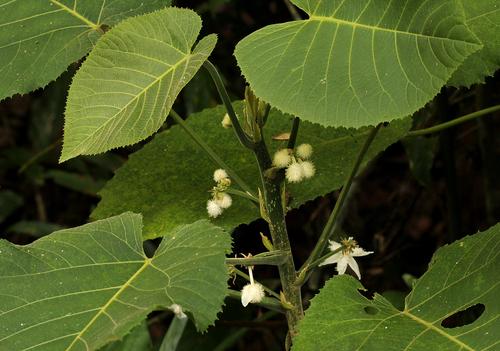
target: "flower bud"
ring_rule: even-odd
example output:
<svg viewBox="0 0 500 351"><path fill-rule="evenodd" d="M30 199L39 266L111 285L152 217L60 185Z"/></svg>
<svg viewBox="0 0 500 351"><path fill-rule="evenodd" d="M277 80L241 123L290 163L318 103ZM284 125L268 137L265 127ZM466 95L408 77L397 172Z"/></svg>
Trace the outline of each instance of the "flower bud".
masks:
<svg viewBox="0 0 500 351"><path fill-rule="evenodd" d="M250 302L252 303L256 303L261 302L264 296L264 290L261 284L257 283L249 283L243 287L242 292L241 298L242 304L245 308Z"/></svg>

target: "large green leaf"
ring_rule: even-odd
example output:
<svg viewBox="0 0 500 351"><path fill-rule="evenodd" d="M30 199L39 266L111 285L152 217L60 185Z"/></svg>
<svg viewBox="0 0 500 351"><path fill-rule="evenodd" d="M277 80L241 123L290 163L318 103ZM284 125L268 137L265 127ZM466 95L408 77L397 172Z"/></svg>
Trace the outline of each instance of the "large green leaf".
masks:
<svg viewBox="0 0 500 351"><path fill-rule="evenodd" d="M305 318L299 325L300 333L294 341L293 351L306 350L409 350L497 350L500 343L500 305L497 300L500 293L500 257L499 252L500 224L484 232L464 238L439 249L433 257L427 273L413 283L413 289L406 299L406 305L404 311L397 310L380 295L376 294L374 300L368 300L357 291L364 288L357 280L349 276L336 276L329 280L319 294L311 300L311 306L306 312ZM446 318L477 304L485 305L485 309L478 319L467 325L453 328L445 328L441 324Z"/></svg>
<svg viewBox="0 0 500 351"><path fill-rule="evenodd" d="M484 78L488 76L492 76L500 66L500 4L495 0L467 1L461 0L465 11L466 22L469 27L481 41L484 46L481 50L474 53L467 58L452 75L447 84L458 87L462 85L467 87L476 83L484 83Z"/></svg>
<svg viewBox="0 0 500 351"><path fill-rule="evenodd" d="M268 26L248 36L237 45L235 55L244 75L257 95L278 109L327 126L357 127L376 124L410 115L435 96L464 58L481 47L478 40L465 25L462 9L458 1L429 0L333 1L309 0L290 0L309 15L309 19Z"/></svg>
<svg viewBox="0 0 500 351"><path fill-rule="evenodd" d="M198 330L203 331L213 323L227 293L227 269L225 265L225 254L230 248L230 239L227 233L205 221L179 227L167 234L152 258L147 258L143 251L141 234L142 216L125 212L125 214L72 229L59 231L25 246L16 246L4 240L0 241L0 312L0 343L2 350L92 350L110 341L124 336L134 326L140 323L148 313L159 306L166 307L176 304L191 312Z"/></svg>
<svg viewBox="0 0 500 351"><path fill-rule="evenodd" d="M210 35L202 39L192 52L192 47L196 40L201 26L201 18L189 9L168 8L164 10L130 19L121 23L103 36L76 75L69 92L66 114L65 134L61 162L82 154L94 154L135 143L148 137L158 130L164 121L178 93L187 84L210 54L216 44L216 35Z"/></svg>
<svg viewBox="0 0 500 351"><path fill-rule="evenodd" d="M67 68L69 64L80 59L90 51L95 40L99 37L98 33L103 25L112 26L124 19L160 9L170 5L171 0L130 0L126 1L92 0L77 1L73 0L1 0L0 5L0 27L3 33L0 37L0 99L11 96L16 93L23 94L44 86L59 76Z"/></svg>
<svg viewBox="0 0 500 351"><path fill-rule="evenodd" d="M213 179L213 171L218 168L179 126L174 126L170 130L156 135L154 140L130 157L128 162L117 171L114 177L100 193L102 199L91 217L104 218L127 211L133 211L144 214L144 238L153 238L183 223L190 223L200 219L209 218L206 209L206 204L210 197L209 191L216 185ZM291 195L290 206L295 207L342 186L370 129L325 128L317 124L302 122L299 129L298 143L307 142L314 147L313 161L316 167L316 175L311 179L285 186ZM220 123L225 112L223 105L192 115L187 122L217 154L257 193L257 188L262 187L259 173L253 153L243 148L237 140L232 130L224 130ZM232 207L214 220L215 224L229 230L242 223L248 223L260 217L259 209L248 200L234 196ZM406 135L411 125L411 120L407 119L392 123L389 127L383 128L370 148L363 164L376 154ZM271 141L271 136L291 131L292 118L272 109L265 130L270 150L273 154L282 141ZM238 114L242 116L243 102L238 102L233 104Z"/></svg>

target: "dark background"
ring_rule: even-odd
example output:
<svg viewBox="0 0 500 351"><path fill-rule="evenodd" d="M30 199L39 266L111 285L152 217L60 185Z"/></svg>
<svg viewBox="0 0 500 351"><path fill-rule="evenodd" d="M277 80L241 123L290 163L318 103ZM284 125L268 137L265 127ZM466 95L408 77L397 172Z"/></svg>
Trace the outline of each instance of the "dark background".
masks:
<svg viewBox="0 0 500 351"><path fill-rule="evenodd" d="M429 150L427 164L430 168L430 182L425 186L415 178L409 165L417 163L421 148L408 153L407 142L397 143L375 157L356 179L336 238L353 236L363 248L376 253L358 260L367 297L376 292L383 293L397 306L409 291L409 282L425 273L429 262L436 249L461 237L485 230L500 220L499 137L500 114L494 113L447 130L447 134L432 134L421 139L437 138L436 146ZM127 158L129 154L141 148L144 143L95 156L82 156L61 164L57 162L61 149L64 106L69 82L81 62L72 64L66 73L47 87L23 96L17 95L0 102L0 236L14 243L24 245L55 230L84 225L99 200L98 191ZM218 33L218 43L210 59L218 68L233 99L242 99L245 85L232 53L238 41L265 25L294 20L283 0L265 1L176 1L177 6L195 9L203 18L202 36L212 33ZM280 314L264 322L255 322L265 311L254 305L244 309L239 301L227 299L225 311L210 332L201 337L188 329L181 347L186 350L210 350L234 332L245 330L227 350L282 350L287 326ZM491 77L483 85L457 89L447 88L423 110L414 116L416 128L422 129L499 103L499 77ZM297 267L306 260L329 217L339 193L334 191L289 212L287 222ZM208 73L202 69L180 95L173 108L184 116L220 102ZM264 250L259 238L259 232L268 233L265 222L261 220L238 228L233 232L235 253L258 253ZM304 288L304 302L306 309L310 299L336 271L332 266L315 272ZM279 292L279 279L276 268L256 267L255 274L258 279ZM153 338L160 341L168 325L168 315L153 313L150 328ZM146 249L154 250L155 241L147 244ZM235 288L240 289L245 282L237 280Z"/></svg>

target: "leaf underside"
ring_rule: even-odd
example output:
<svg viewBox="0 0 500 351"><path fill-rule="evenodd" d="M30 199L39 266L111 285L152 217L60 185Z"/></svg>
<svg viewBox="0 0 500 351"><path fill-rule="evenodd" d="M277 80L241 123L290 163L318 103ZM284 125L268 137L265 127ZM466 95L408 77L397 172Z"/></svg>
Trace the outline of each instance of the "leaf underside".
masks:
<svg viewBox="0 0 500 351"><path fill-rule="evenodd" d="M82 154L94 154L104 152L114 148L130 145L145 139L157 131L164 121L178 93L186 85L210 54L215 45L216 35L210 35L204 38L192 49L201 27L201 18L191 10L174 8L168 8L151 14L130 19L121 23L103 36L76 75L69 91L65 120L64 144L60 161L64 161Z"/></svg>
<svg viewBox="0 0 500 351"><path fill-rule="evenodd" d="M347 1L291 0L309 15L309 19L268 26L251 34L238 43L235 54L243 74L258 96L280 110L299 116L303 119L329 126L357 127L376 124L411 115L434 97L467 55L481 48L480 42L466 26L461 5L456 1L431 0L423 2L419 0L395 1Z"/></svg>
<svg viewBox="0 0 500 351"><path fill-rule="evenodd" d="M364 288L358 281L349 276L336 276L329 280L319 294L311 300L311 307L306 311L305 318L298 326L300 333L294 340L293 351L308 350L415 350L496 350L500 342L500 326L498 297L500 293L500 225L496 225L488 230L459 240L438 250L432 259L428 272L413 283L413 291L407 296L405 311L399 311L380 295L376 294L374 300L368 300L357 291ZM447 317L477 304L483 304L485 309L478 319L462 327L446 328L440 325Z"/></svg>
<svg viewBox="0 0 500 351"><path fill-rule="evenodd" d="M125 1L95 0L75 1L61 0L57 1L49 0L15 0L11 1L3 1L0 7L0 25L3 34L0 38L0 100L18 93L23 94L45 86L67 69L68 65L80 59L90 51L94 41L100 37L98 32L102 25L112 26L124 19L153 11L170 5L171 0L133 0Z"/></svg>
<svg viewBox="0 0 500 351"><path fill-rule="evenodd" d="M102 199L92 214L93 219L104 218L127 211L142 213L144 217L144 239L154 238L182 223L189 223L202 219L209 219L205 205L210 198L209 191L216 185L213 179L213 172L218 168L179 126L174 126L170 130L160 133L142 149L130 156L129 161L117 171L114 177L100 193ZM298 183L286 184L286 191L290 193L290 206L295 207L342 186L370 129L325 128L317 124L301 121L297 143L310 143L314 150L312 161L316 168L316 176ZM187 122L233 171L258 194L258 187L262 187L259 173L253 153L243 148L232 130L223 130L220 123L225 113L223 105L190 116ZM233 195L233 205L212 221L223 229L230 230L242 223L248 223L260 217L259 209L249 200ZM380 131L365 157L363 165L372 157L406 135L411 125L410 118L396 121ZM290 131L294 119L272 109L264 130L267 144L272 155L283 141L272 140L271 136ZM243 115L243 102L237 102L233 104L239 116Z"/></svg>
<svg viewBox="0 0 500 351"><path fill-rule="evenodd" d="M464 9L467 25L481 41L484 46L482 49L468 56L450 78L447 84L455 87L464 86L468 87L473 84L485 82L484 78L488 76L492 76L500 66L500 4L495 0L484 0L480 1L462 1L462 5Z"/></svg>
<svg viewBox="0 0 500 351"><path fill-rule="evenodd" d="M159 306L169 307L174 303L191 312L198 330L203 331L213 323L227 293L227 269L225 265L225 253L230 250L230 239L227 233L205 221L176 228L165 236L153 258L147 258L143 251L141 233L142 217L136 214L126 213L119 216L91 223L80 227L56 232L25 246L16 246L4 240L0 241L0 264L2 268L0 275L0 326L0 343L2 350L92 350L110 341L121 338L146 317L148 313Z"/></svg>

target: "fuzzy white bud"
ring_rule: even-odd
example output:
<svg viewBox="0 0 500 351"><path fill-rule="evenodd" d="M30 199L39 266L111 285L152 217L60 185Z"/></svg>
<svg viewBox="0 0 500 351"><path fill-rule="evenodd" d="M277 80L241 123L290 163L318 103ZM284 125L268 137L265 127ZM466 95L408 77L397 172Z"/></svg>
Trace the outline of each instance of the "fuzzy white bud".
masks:
<svg viewBox="0 0 500 351"><path fill-rule="evenodd" d="M291 162L292 160L290 155L288 149L281 149L283 150L278 150L275 154L273 159L273 163L276 167L280 168L284 168L288 166Z"/></svg>
<svg viewBox="0 0 500 351"><path fill-rule="evenodd" d="M307 178L311 178L315 173L315 169L314 165L310 162L309 161L305 161L300 163L301 167L301 173L303 177Z"/></svg>
<svg viewBox="0 0 500 351"><path fill-rule="evenodd" d="M217 169L214 173L213 179L214 177L215 182L220 183L225 183L230 180L228 179L229 177L227 173L224 169Z"/></svg>
<svg viewBox="0 0 500 351"><path fill-rule="evenodd" d="M243 287L242 292L241 298L242 304L245 308L249 303L256 303L261 302L264 296L264 290L261 284L257 283L249 283Z"/></svg>
<svg viewBox="0 0 500 351"><path fill-rule="evenodd" d="M292 182L297 182L301 181L303 177L302 170L302 166L298 163L293 163L286 169L286 173L285 174L288 181L294 183Z"/></svg>
<svg viewBox="0 0 500 351"><path fill-rule="evenodd" d="M207 211L210 217L214 217L214 218L221 214L223 211L221 207L213 200L209 200L207 203Z"/></svg>
<svg viewBox="0 0 500 351"><path fill-rule="evenodd" d="M226 113L222 121L222 126L226 129L228 129L232 128L232 123L230 118L228 114Z"/></svg>
<svg viewBox="0 0 500 351"><path fill-rule="evenodd" d="M222 193L221 195L220 193L221 198L219 199L218 204L221 208L226 209L230 207L232 203L232 199L230 195L226 193Z"/></svg>
<svg viewBox="0 0 500 351"><path fill-rule="evenodd" d="M296 155L302 159L305 160L309 158L312 154L313 150L311 145L309 144L302 144L298 146L296 150Z"/></svg>

